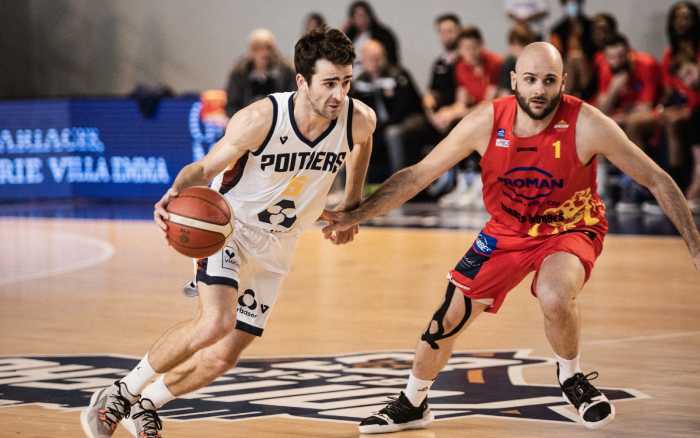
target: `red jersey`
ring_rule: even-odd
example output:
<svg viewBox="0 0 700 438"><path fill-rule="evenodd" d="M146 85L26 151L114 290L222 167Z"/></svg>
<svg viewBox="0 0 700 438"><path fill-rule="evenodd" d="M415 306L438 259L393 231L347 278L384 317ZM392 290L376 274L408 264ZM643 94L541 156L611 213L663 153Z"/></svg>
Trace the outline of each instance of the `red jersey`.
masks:
<svg viewBox="0 0 700 438"><path fill-rule="evenodd" d="M673 90L686 97L689 107L694 108L700 107L700 92L689 87L683 82L681 78L671 72L672 62L671 48L667 48L663 56L661 65L663 82L664 86ZM697 58L700 63L700 51L699 49Z"/></svg>
<svg viewBox="0 0 700 438"><path fill-rule="evenodd" d="M458 86L466 90L471 98L469 105L474 105L479 103L484 100L489 85L496 85L498 84L502 63L502 59L498 54L482 49L481 56L482 64L480 69L476 69L473 65L469 65L460 59L456 65L455 70L455 74Z"/></svg>
<svg viewBox="0 0 700 438"><path fill-rule="evenodd" d="M517 105L515 95L493 100L494 122L487 150L481 160L484 204L491 217L485 229L487 233L511 234L534 237L551 235L573 230L591 231L602 236L607 232L605 208L597 192L595 159L585 164L580 162L576 150L576 123L582 101L572 96L562 94L562 99L548 127L538 134L530 137L516 137L513 132Z"/></svg>
<svg viewBox="0 0 700 438"><path fill-rule="evenodd" d="M631 67L630 77L624 90L620 93L618 101L614 111L625 111L630 109L639 103L647 103L653 106L657 100L660 82L660 69L656 60L650 55L644 52L630 51L629 56L629 60ZM610 86L613 76L610 66L605 57L596 55L595 60L598 79L599 93L604 94Z"/></svg>

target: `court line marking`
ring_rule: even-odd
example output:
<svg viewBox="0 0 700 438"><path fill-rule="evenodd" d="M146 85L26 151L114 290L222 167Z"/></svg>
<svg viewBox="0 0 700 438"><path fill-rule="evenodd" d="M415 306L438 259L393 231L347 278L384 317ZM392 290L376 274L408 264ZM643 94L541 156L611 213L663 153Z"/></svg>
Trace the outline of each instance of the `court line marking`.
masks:
<svg viewBox="0 0 700 438"><path fill-rule="evenodd" d="M648 341L674 338L700 335L700 331L694 331L690 332L681 332L664 334L632 337L612 339L591 341L585 342L584 345L605 345L629 342Z"/></svg>
<svg viewBox="0 0 700 438"><path fill-rule="evenodd" d="M108 242L96 238L88 237L70 233L60 232L53 234L53 238L59 240L64 239L69 241L74 244L78 241L98 249L97 254L91 254L90 257L64 266L25 274L12 277L11 275L0 279L0 286L18 282L33 280L72 272L88 268L102 263L108 260L114 255L115 251L114 247Z"/></svg>

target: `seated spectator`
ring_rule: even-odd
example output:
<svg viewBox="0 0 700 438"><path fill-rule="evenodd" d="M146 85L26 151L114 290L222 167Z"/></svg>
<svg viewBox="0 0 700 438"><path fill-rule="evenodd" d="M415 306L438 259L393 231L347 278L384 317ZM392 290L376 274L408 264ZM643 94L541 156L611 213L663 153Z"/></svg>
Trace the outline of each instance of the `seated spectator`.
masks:
<svg viewBox="0 0 700 438"><path fill-rule="evenodd" d="M432 125L438 133L435 140L438 140L452 128L462 117L451 110L456 100L456 92L457 86L455 74L455 65L459 57L457 52L458 38L461 28L460 18L454 14L442 14L435 19L435 26L438 36L443 47L443 53L433 62L429 87L423 98L423 105L429 116Z"/></svg>
<svg viewBox="0 0 700 438"><path fill-rule="evenodd" d="M458 37L458 49L459 59L455 68L455 73L458 87L456 109L460 115L460 118L467 114L471 108L483 101L488 101L495 98L502 65L502 58L498 54L491 52L484 48L482 35L477 27L465 27Z"/></svg>
<svg viewBox="0 0 700 438"><path fill-rule="evenodd" d="M666 49L662 61L662 77L665 90L664 103L665 107L662 116L667 137L669 153L668 164L670 173L682 188L685 181L687 162L682 158L688 147L688 140L685 135L693 113L700 105L700 91L689 86L674 71L673 66L674 60L684 57L700 60L700 14L697 5L691 2L682 1L673 5L669 12L667 20L667 36L671 46Z"/></svg>
<svg viewBox="0 0 700 438"><path fill-rule="evenodd" d="M591 18L591 38L596 51L596 56L602 58L606 40L610 37L618 32L618 25L615 17L607 13L598 13Z"/></svg>
<svg viewBox="0 0 700 438"><path fill-rule="evenodd" d="M504 6L506 14L513 22L513 27L525 27L528 31L534 35L535 41L542 40L545 30L545 20L549 14L549 0L504 0Z"/></svg>
<svg viewBox="0 0 700 438"><path fill-rule="evenodd" d="M351 95L368 105L375 111L377 118L377 125L374 136L374 155L382 153L385 149L388 154L389 168L380 169L381 164L372 159L368 181L379 182L407 165L417 161L418 154L416 148L414 133L426 129L427 121L424 114L419 93L409 72L403 68L389 63L385 50L379 41L370 39L362 46L362 59L363 71L353 83Z"/></svg>
<svg viewBox="0 0 700 438"><path fill-rule="evenodd" d="M460 33L458 39L458 50L459 58L455 67L455 73L457 84L456 102L449 109L451 116L456 119L461 119L476 105L482 102L491 100L496 96L499 77L501 72L502 60L500 56L484 48L482 35L477 27L466 27ZM483 210L482 186L477 164L479 159L477 154L473 154L457 166L456 184L454 190L440 198L438 202L440 206L454 208L469 208L477 210Z"/></svg>
<svg viewBox="0 0 700 438"><path fill-rule="evenodd" d="M268 29L257 29L250 34L247 54L238 61L230 74L227 87L228 100L226 107L226 112L229 118L240 109L257 100L263 98L271 93L294 90L296 89L295 76L294 70L282 57L277 48L274 35Z"/></svg>
<svg viewBox="0 0 700 438"><path fill-rule="evenodd" d="M592 40L591 21L583 12L584 0L560 0L566 14L553 28L550 35L550 42L558 48L562 55L565 64L564 69L567 76L567 93L572 94L587 100L595 95L595 86L593 64L596 50Z"/></svg>
<svg viewBox="0 0 700 438"><path fill-rule="evenodd" d="M690 208L693 213L700 215L700 108L695 107L692 112L690 117L689 130L687 134L687 143L690 147L692 155L692 170L690 183L686 190L686 196ZM673 70L675 75L680 78L687 88L700 93L700 63L695 57L682 55L675 60Z"/></svg>
<svg viewBox="0 0 700 438"><path fill-rule="evenodd" d="M598 92L595 103L602 111L624 126L631 120L637 119L640 114L650 114L657 101L660 84L660 70L657 61L649 54L631 49L626 37L620 34L616 34L607 38L604 44L604 60L597 66Z"/></svg>
<svg viewBox="0 0 700 438"><path fill-rule="evenodd" d="M536 41L536 37L527 27L515 24L508 34L508 48L509 54L503 62L499 78L498 90L497 94L499 97L514 94L511 85L511 77L510 73L515 70L517 59L524 47L531 43Z"/></svg>
<svg viewBox="0 0 700 438"><path fill-rule="evenodd" d="M362 70L361 59L362 47L367 40L372 39L379 41L385 49L389 63L395 65L399 65L399 49L397 41L392 31L378 20L371 6L365 1L355 1L350 6L348 10L348 20L342 29L353 42L357 54L359 55L354 67L355 78Z"/></svg>

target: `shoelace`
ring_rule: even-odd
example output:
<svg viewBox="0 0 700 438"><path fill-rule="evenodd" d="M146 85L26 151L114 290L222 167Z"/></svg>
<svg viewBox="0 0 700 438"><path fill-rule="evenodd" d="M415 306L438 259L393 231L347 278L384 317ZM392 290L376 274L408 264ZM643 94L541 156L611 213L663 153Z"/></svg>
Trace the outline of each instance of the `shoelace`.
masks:
<svg viewBox="0 0 700 438"><path fill-rule="evenodd" d="M130 407L131 405L129 401L119 393L108 396L109 397L104 409L104 422L108 423L108 425L113 427L121 421L121 419L129 417Z"/></svg>
<svg viewBox="0 0 700 438"><path fill-rule="evenodd" d="M599 374L596 370L588 374L577 376L572 386L566 392L574 396L576 400L580 402L585 400L589 400L593 397L601 393L589 382L598 378Z"/></svg>
<svg viewBox="0 0 700 438"><path fill-rule="evenodd" d="M392 418L394 418L398 416L402 418L403 410L398 396L389 396L388 399L389 403L377 413L381 414L385 414Z"/></svg>
<svg viewBox="0 0 700 438"><path fill-rule="evenodd" d="M162 424L160 418L155 410L150 410L144 409L139 412L134 414L132 417L133 421L143 416L143 436L148 437L160 437L158 431L162 429Z"/></svg>

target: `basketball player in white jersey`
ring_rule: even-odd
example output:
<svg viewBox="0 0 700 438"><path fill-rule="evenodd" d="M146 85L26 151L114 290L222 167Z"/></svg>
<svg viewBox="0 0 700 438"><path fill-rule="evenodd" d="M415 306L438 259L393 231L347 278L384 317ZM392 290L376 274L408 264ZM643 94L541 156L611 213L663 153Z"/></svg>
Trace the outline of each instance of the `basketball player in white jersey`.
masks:
<svg viewBox="0 0 700 438"><path fill-rule="evenodd" d="M235 213L235 230L232 238L219 253L198 262L199 311L194 319L184 321L165 332L128 376L93 394L89 407L81 414L81 422L86 435L93 438L111 437L120 421L135 436L142 438L160 438L161 423L156 411L170 400L203 387L235 366L243 350L262 333L275 301L281 281L289 270L294 249L300 233L319 219L335 175L345 163L347 178L343 210L359 205L372 145L375 116L370 108L348 97L355 55L351 41L339 30L325 28L305 35L295 44L296 92L277 93L246 107L233 116L223 137L203 159L182 168L172 187L155 206L155 220L164 231L168 215L165 208L171 198L186 187L209 184L225 196ZM351 242L358 229L354 228L333 235L334 244Z"/></svg>

